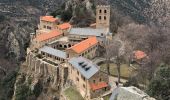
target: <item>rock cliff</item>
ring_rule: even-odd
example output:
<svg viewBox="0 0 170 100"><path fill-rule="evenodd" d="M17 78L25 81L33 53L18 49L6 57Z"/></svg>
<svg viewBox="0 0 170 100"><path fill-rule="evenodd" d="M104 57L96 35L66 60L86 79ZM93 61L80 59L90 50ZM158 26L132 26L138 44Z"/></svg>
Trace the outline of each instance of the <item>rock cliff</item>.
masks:
<svg viewBox="0 0 170 100"><path fill-rule="evenodd" d="M18 67L20 62L25 60L25 57L26 49L29 45L29 34L35 31L39 18L39 16L47 14L49 14L52 12L56 12L56 9L67 11L67 10L71 11L71 17L70 22L76 25L77 26L87 26L91 23L95 22L95 5L100 4L110 4L112 8L112 13L118 12L121 16L118 16L117 19L122 20L121 18L123 16L127 16L131 18L133 20L137 22L144 23L145 21L145 17L143 14L143 10L147 7L149 7L150 0L100 0L0 0L0 68L4 68L7 73L7 74L14 70ZM112 15L111 22L114 27L116 26L114 21L116 17ZM0 89L0 98L3 93L6 94L6 92L1 93L1 86ZM0 82L1 80L1 71L0 69Z"/></svg>

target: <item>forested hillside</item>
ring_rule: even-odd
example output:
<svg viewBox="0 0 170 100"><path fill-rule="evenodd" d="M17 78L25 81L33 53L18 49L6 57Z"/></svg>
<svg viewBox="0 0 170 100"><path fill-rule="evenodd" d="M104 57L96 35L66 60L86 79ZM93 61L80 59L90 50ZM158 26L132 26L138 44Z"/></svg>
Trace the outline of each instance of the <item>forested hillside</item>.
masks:
<svg viewBox="0 0 170 100"><path fill-rule="evenodd" d="M143 50L148 54L149 58L148 62L143 66L143 71L147 72L146 78L150 80L154 78L155 71L162 63L168 66L170 57L170 0L0 0L0 63L0 100L2 96L5 100L9 100L13 94L13 88L17 74L20 65L25 59L26 53L26 49L29 45L30 38L30 33L35 32L35 30L39 21L39 17L42 15L50 15L50 14L54 16L61 15L64 21L69 21L75 26L81 26L79 27L89 26L90 24L95 22L95 6L99 4L111 4L111 26L110 30L115 36L120 38L126 47L125 50L128 50L128 52L132 52L134 50ZM157 97L156 94L149 91L153 96Z"/></svg>

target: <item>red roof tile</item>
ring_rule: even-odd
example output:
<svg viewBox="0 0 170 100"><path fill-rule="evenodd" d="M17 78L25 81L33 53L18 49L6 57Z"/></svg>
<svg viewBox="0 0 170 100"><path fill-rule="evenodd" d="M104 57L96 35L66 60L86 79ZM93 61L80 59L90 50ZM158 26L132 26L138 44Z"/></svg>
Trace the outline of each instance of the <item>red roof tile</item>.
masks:
<svg viewBox="0 0 170 100"><path fill-rule="evenodd" d="M52 16L41 16L40 19L44 21L50 22L54 22L57 21L57 18L55 18Z"/></svg>
<svg viewBox="0 0 170 100"><path fill-rule="evenodd" d="M138 60L143 58L147 56L145 52L138 50L134 52L134 55L137 60L138 58Z"/></svg>
<svg viewBox="0 0 170 100"><path fill-rule="evenodd" d="M57 30L52 30L51 32L47 33L43 33L41 34L36 36L36 40L40 42L43 41L56 37L62 34L62 33Z"/></svg>
<svg viewBox="0 0 170 100"><path fill-rule="evenodd" d="M80 53L95 45L99 42L98 41L96 37L89 37L89 38L75 45L68 49L71 49L77 53Z"/></svg>
<svg viewBox="0 0 170 100"><path fill-rule="evenodd" d="M92 90L96 90L107 87L109 85L105 82L101 82L99 83L93 84L95 83L90 84L90 86Z"/></svg>
<svg viewBox="0 0 170 100"><path fill-rule="evenodd" d="M66 29L70 28L71 26L71 24L69 23L64 23L57 26L59 27L59 28L63 30Z"/></svg>

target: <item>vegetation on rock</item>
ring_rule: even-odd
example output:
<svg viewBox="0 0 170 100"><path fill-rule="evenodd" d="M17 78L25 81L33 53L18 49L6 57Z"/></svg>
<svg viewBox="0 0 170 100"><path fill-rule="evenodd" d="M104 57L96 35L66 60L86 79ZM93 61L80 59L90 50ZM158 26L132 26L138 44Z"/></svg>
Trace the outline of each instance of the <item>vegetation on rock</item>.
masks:
<svg viewBox="0 0 170 100"><path fill-rule="evenodd" d="M1 96L0 94L0 100L9 100L11 97L12 99L12 97L14 93L14 85L16 80L17 74L17 73L18 72L14 71L8 74L2 79L0 81L0 92Z"/></svg>
<svg viewBox="0 0 170 100"><path fill-rule="evenodd" d="M149 95L154 97L158 100L170 100L170 90L169 92L170 86L170 66L165 64L162 64L157 70L155 73L155 75L153 79L151 81L148 87L147 91Z"/></svg>

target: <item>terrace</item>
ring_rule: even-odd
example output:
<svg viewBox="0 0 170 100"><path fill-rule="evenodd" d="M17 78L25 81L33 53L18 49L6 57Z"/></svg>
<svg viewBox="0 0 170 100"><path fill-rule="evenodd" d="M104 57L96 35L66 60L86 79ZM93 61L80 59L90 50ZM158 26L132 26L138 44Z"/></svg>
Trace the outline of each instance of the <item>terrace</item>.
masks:
<svg viewBox="0 0 170 100"><path fill-rule="evenodd" d="M47 59L44 59L42 60L52 65L57 66L58 66L58 64L52 61Z"/></svg>

